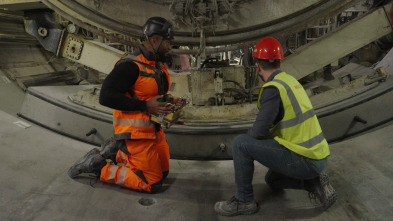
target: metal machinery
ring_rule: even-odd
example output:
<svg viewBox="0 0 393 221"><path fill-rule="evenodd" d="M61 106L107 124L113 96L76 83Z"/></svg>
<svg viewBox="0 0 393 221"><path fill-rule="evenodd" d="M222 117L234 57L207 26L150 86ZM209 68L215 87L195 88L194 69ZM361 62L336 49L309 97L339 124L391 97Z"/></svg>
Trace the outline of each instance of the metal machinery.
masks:
<svg viewBox="0 0 393 221"><path fill-rule="evenodd" d="M170 71L172 84L170 94L188 99L190 103L184 109L184 115L179 123L165 130L173 158L202 159L231 159L231 142L236 135L247 132L257 115L256 102L259 89L263 83L259 78L250 55L254 44L264 36L274 36L280 40L286 50L286 57L282 65L283 70L299 79L309 94L326 137L330 142L339 141L370 130L391 121L393 117L391 101L393 97L392 67L393 51L389 52L392 42L392 3L388 1L334 1L318 0L297 2L293 1L274 1L252 0L248 1L222 0L134 1L128 5L121 5L124 1L51 0L6 2L3 7L23 14L7 14L23 21L25 31L38 41L24 35L16 40L45 50L29 54L45 54L41 67L50 63L51 68L41 69L39 74L20 76L22 71L3 66L3 71L18 83L27 91L19 116L58 132L99 146L113 132L111 110L98 104L100 84L118 59L138 47L138 39L141 33L141 27L148 17L159 16L171 19L176 25L174 44L176 48L171 51Z"/></svg>

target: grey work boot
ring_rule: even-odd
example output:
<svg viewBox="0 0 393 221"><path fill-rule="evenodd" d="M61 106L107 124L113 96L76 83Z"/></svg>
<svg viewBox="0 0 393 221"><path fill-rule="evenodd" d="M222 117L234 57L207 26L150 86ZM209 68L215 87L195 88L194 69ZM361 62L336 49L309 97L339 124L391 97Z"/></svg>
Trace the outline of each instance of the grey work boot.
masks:
<svg viewBox="0 0 393 221"><path fill-rule="evenodd" d="M319 177L318 177L314 179L305 181L305 187L309 194L310 199L313 199L317 198L324 210L326 210L334 204L334 203L337 199L337 195L335 190L334 189L330 184L328 175L326 173L322 172Z"/></svg>
<svg viewBox="0 0 393 221"><path fill-rule="evenodd" d="M112 137L108 138L110 139L105 140L105 142L101 145L100 152L101 156L105 159L109 159L116 163L116 155L119 149L116 144L116 140Z"/></svg>
<svg viewBox="0 0 393 221"><path fill-rule="evenodd" d="M232 216L239 215L252 214L257 212L259 208L257 203L254 200L250 202L243 202L239 200L234 196L230 199L231 200L218 202L215 205L215 211L219 214L225 216Z"/></svg>
<svg viewBox="0 0 393 221"><path fill-rule="evenodd" d="M100 151L96 148L90 150L85 156L74 164L68 171L68 175L72 178L76 178L79 174L84 173L95 173L96 175L100 175L101 171L101 170L106 164L106 162L104 158L100 155Z"/></svg>

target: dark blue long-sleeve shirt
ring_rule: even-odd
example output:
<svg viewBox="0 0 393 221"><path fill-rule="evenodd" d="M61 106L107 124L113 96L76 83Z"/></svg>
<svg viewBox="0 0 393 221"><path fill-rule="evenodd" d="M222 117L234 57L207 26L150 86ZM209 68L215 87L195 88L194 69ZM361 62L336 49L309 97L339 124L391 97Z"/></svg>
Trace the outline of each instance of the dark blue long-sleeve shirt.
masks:
<svg viewBox="0 0 393 221"><path fill-rule="evenodd" d="M267 87L263 89L260 101L260 109L255 122L254 121L253 127L248 130L248 135L257 139L266 139L269 134L269 128L277 123L283 119L284 114L284 110L279 91L276 87ZM277 70L271 74L271 76L267 79L266 83L274 79L276 75L282 72L281 70Z"/></svg>

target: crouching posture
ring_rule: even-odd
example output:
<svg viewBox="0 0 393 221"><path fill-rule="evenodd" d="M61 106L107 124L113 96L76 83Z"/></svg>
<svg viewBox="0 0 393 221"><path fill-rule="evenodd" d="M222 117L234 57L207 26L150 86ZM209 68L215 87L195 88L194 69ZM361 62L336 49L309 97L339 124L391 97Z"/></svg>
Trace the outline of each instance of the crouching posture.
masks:
<svg viewBox="0 0 393 221"><path fill-rule="evenodd" d="M215 211L221 215L230 216L242 214L251 214L258 211L258 203L254 200L252 183L254 170L254 161L261 163L269 169L265 177L266 184L274 191L285 189L303 189L309 192L309 196L319 201L324 209L329 208L336 200L336 192L330 184L328 176L324 171L330 151L310 101L305 91L301 85L295 78L280 70L281 61L284 57L281 45L276 39L268 37L261 40L255 47L253 57L257 59L256 65L260 76L265 82L260 91L258 102L259 112L253 126L246 134L236 137L233 142L232 147L235 174L236 194L229 200L215 203Z"/></svg>
<svg viewBox="0 0 393 221"><path fill-rule="evenodd" d="M163 130L159 124L151 121L150 114L164 115L170 113L171 109L163 102L157 101L170 90L170 78L166 66L161 63L171 48L170 41L173 37L172 24L162 17L154 17L147 20L143 28L142 44L137 52L132 56L127 56L117 62L114 68L106 78L102 86L100 94L100 104L113 108L113 115L114 137L108 140L102 145L101 149L95 148L88 152L82 159L69 169L68 174L72 179L83 173L95 173L100 176L101 181L117 184L132 189L153 193L158 191L162 187L162 182L169 173L169 149ZM184 102L179 98L173 98L172 103L181 106Z"/></svg>

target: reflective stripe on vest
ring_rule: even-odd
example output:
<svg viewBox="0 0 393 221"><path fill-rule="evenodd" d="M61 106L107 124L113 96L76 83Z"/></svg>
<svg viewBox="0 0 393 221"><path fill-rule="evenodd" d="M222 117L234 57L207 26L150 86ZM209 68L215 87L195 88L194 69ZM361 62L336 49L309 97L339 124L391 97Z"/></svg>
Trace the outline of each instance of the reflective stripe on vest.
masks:
<svg viewBox="0 0 393 221"><path fill-rule="evenodd" d="M151 127L153 123L150 121L141 120L135 119L121 119L113 118L113 124L124 126L128 126L145 127Z"/></svg>
<svg viewBox="0 0 393 221"><path fill-rule="evenodd" d="M321 129L317 118L310 101L306 93L297 80L291 76L283 72L281 72L271 81L263 85L259 95L258 104L258 108L260 108L260 100L262 93L264 87L273 86L279 90L285 113L283 119L270 129L270 138L273 138L281 144L294 152L306 157L313 159L322 159L326 157L330 154L328 146Z"/></svg>
<svg viewBox="0 0 393 221"><path fill-rule="evenodd" d="M289 86L289 85L284 82L284 81L276 79L272 80L282 85L285 88L290 101L291 101L292 107L296 116L297 117L288 120L282 121L281 121L272 129L275 130L270 132L272 133L278 129L282 129L289 128L304 122L305 121L310 118L315 116L315 113L313 109L311 109L303 113L297 100L293 92ZM258 103L260 106L259 102Z"/></svg>

